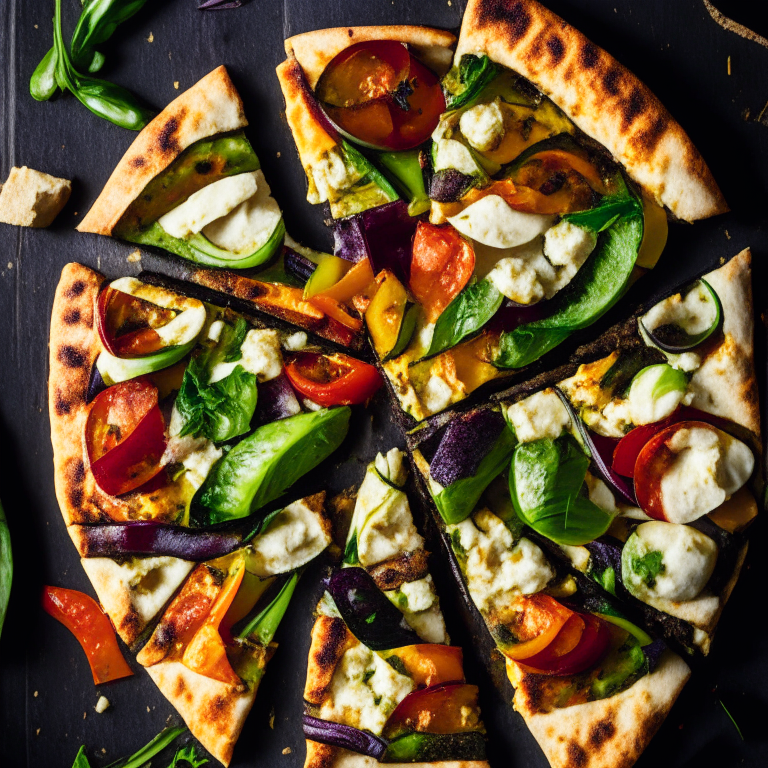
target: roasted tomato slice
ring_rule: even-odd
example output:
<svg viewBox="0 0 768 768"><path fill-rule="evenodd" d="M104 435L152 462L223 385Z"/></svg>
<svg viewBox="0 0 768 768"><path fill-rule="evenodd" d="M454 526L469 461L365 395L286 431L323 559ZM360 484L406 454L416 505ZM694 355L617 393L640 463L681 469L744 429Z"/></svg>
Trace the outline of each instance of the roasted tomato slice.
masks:
<svg viewBox="0 0 768 768"><path fill-rule="evenodd" d="M175 312L111 287L107 285L99 295L97 305L97 327L101 341L106 351L115 356L123 358L140 357L159 351L163 346L163 341L155 329L168 323L176 316Z"/></svg>
<svg viewBox="0 0 768 768"><path fill-rule="evenodd" d="M440 114L445 110L445 101L438 77L408 52L404 45L396 41L369 41L355 44L338 54L326 68L317 84L316 93L331 118L342 130L363 142L379 147L402 150L417 146L428 138L438 123Z"/></svg>
<svg viewBox="0 0 768 768"><path fill-rule="evenodd" d="M450 226L436 226L427 222L419 222L414 237L409 285L412 293L425 310L426 318L429 323L434 323L443 311L468 283L473 273L475 265L475 255L471 244Z"/></svg>
<svg viewBox="0 0 768 768"><path fill-rule="evenodd" d="M392 652L392 656L397 656L417 686L433 686L440 683L459 682L464 680L462 648L458 647L435 644L419 644L401 647Z"/></svg>
<svg viewBox="0 0 768 768"><path fill-rule="evenodd" d="M325 407L359 404L368 400L382 385L382 378L375 367L340 353L329 356L317 353L306 352L297 354L286 366L285 372L295 390L305 397Z"/></svg>
<svg viewBox="0 0 768 768"><path fill-rule="evenodd" d="M404 698L396 708L388 720L384 732L384 737L390 739L406 731L413 731L440 734L457 733L477 730L479 725L479 717L477 700L478 694L477 686L462 683L437 684L425 689L415 691Z"/></svg>
<svg viewBox="0 0 768 768"><path fill-rule="evenodd" d="M162 470L160 463L166 445L164 420L158 404L158 389L144 377L127 381L110 387L99 394L93 401L85 426L85 442L91 469L97 484L104 492L113 495L121 495L137 489L157 476Z"/></svg>
<svg viewBox="0 0 768 768"><path fill-rule="evenodd" d="M576 674L589 668L598 662L608 650L611 640L611 631L605 621L591 614L574 614L562 628L556 639L543 651L536 655L525 659L522 663L526 667L534 671L561 676Z"/></svg>
<svg viewBox="0 0 768 768"><path fill-rule="evenodd" d="M86 654L93 676L95 685L133 675L118 646L114 630L108 618L93 598L78 591L45 585L43 589L42 604L45 611L67 627L77 639Z"/></svg>
<svg viewBox="0 0 768 768"><path fill-rule="evenodd" d="M523 660L538 654L550 645L571 616L573 612L548 595L542 594L520 597L515 607L517 617L513 626L505 628L517 638L517 643L505 643L501 649L505 656L514 660Z"/></svg>

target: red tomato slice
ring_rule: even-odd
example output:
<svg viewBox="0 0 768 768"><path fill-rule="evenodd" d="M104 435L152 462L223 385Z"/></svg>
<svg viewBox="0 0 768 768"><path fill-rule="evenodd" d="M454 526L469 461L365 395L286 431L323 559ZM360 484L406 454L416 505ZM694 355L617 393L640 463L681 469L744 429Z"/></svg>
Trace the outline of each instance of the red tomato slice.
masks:
<svg viewBox="0 0 768 768"><path fill-rule="evenodd" d="M144 356L159 351L163 346L162 339L154 328L162 326L171 321L177 314L173 311L161 307L108 286L99 293L96 316L97 328L102 343L107 352L118 357L127 358Z"/></svg>
<svg viewBox="0 0 768 768"><path fill-rule="evenodd" d="M373 365L368 364L339 353L331 356L308 352L297 354L285 368L285 372L295 390L302 395L319 404L326 407L358 404L367 401L382 385L381 376Z"/></svg>
<svg viewBox="0 0 768 768"><path fill-rule="evenodd" d="M424 309L428 323L434 323L451 301L457 296L470 280L475 267L475 255L471 244L450 226L438 226L422 221L417 226L413 244L409 286L414 296Z"/></svg>
<svg viewBox="0 0 768 768"><path fill-rule="evenodd" d="M547 648L543 652L524 660L523 665L533 671L560 676L573 675L588 669L599 661L608 650L611 639L611 632L606 622L591 614L574 615L582 620L583 629L575 630L570 619L560 632L565 636L561 642L560 636ZM578 641L575 646L571 643L578 630ZM564 653L558 653L571 645L571 650Z"/></svg>
<svg viewBox="0 0 768 768"><path fill-rule="evenodd" d="M412 148L424 142L434 130L445 107L445 101L438 77L396 41L368 41L350 46L335 57L326 68L316 87L316 93L332 120L347 133L362 141L379 147L400 150ZM402 108L405 100L407 108Z"/></svg>
<svg viewBox="0 0 768 768"><path fill-rule="evenodd" d="M479 718L467 718L467 708L477 712L478 686L461 683L452 683L437 685L410 693L398 705L388 720L384 730L385 738L390 738L404 731L413 731L438 734L456 733L477 730Z"/></svg>
<svg viewBox="0 0 768 768"><path fill-rule="evenodd" d="M621 439L615 449L613 455L612 469L618 474L627 477L634 477L636 461L643 447L657 434L671 425L687 420L702 421L727 431L728 420L724 419L687 406L681 406L672 415L661 421L652 424L637 426Z"/></svg>
<svg viewBox="0 0 768 768"><path fill-rule="evenodd" d="M85 433L86 448L94 477L98 486L109 495L120 495L135 490L157 476L162 470L160 463L166 445L164 420L158 404L158 389L145 378L139 378L120 383L103 391L94 399L86 422Z"/></svg>
<svg viewBox="0 0 768 768"><path fill-rule="evenodd" d="M118 646L114 630L108 618L93 598L80 592L59 587L45 586L43 590L42 603L43 609L69 629L78 641L86 654L93 676L95 685L133 675Z"/></svg>
<svg viewBox="0 0 768 768"><path fill-rule="evenodd" d="M518 643L505 646L502 650L505 656L516 661L530 658L541 652L551 644L574 612L561 604L549 595L536 594L519 598L516 605L518 609L518 619L512 630L518 639Z"/></svg>

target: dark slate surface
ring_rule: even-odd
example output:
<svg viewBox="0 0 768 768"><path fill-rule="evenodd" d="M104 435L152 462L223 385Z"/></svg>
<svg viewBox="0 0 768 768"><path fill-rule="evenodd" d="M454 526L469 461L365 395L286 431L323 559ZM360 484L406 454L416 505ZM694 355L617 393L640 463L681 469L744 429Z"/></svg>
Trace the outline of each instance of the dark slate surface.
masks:
<svg viewBox="0 0 768 768"><path fill-rule="evenodd" d="M4 179L12 165L25 165L75 180L72 199L53 227L43 232L0 226L0 433L2 440L0 488L12 533L16 564L14 589L0 649L0 766L70 766L81 743L87 744L94 765L102 765L145 744L175 713L144 674L94 690L84 656L71 635L39 609L39 591L45 582L91 591L62 523L53 492L46 397L48 315L60 268L75 259L114 275L172 269L173 261L146 254L140 264L126 262L133 247L72 231L132 139L132 134L92 117L69 96L38 105L27 94L28 77L51 42L52 0L4 0L0 9L0 176ZM652 278L668 286L751 244L755 257L759 370L765 371L762 313L765 305L766 205L768 198L768 126L755 121L768 100L768 50L723 30L710 19L701 0L551 0L549 5L628 65L653 88L695 140L717 176L734 212L706 223L673 226L665 257ZM273 68L283 59L283 36L326 26L352 24L420 23L452 28L460 24L461 0L253 0L237 11L197 13L194 0L153 2L110 43L104 75L130 87L159 108L188 86L220 63L226 63L243 97L251 122L250 135L294 236L320 248L331 245L319 212L304 201L305 182L281 113L283 105ZM726 612L711 657L697 666L695 675L639 766L763 766L768 764L768 733L765 728L768 674L764 614L766 570L764 523L755 526L746 569ZM299 722L312 607L317 593L317 572L307 573L278 636L283 646L272 662L235 753L233 765L298 768L305 757ZM543 768L547 762L519 719L488 684L481 697L489 733L492 766ZM366 460L399 440L385 402L380 400L359 420L360 428L329 482L334 490L360 480ZM453 639L467 642L467 667L472 680L488 683L459 620L455 592L437 569ZM720 8L740 20L768 27L757 11L761 3L717 1ZM654 291L647 279L622 302L619 313ZM65 28L71 33L79 7L78 0L64 0ZM101 716L92 710L101 692L114 704ZM743 730L743 743L718 702L723 701Z"/></svg>

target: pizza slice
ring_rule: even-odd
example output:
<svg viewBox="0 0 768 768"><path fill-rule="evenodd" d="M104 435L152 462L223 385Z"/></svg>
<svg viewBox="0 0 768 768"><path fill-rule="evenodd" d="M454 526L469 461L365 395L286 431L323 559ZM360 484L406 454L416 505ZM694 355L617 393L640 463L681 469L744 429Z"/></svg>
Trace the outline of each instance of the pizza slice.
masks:
<svg viewBox="0 0 768 768"><path fill-rule="evenodd" d="M184 276L190 281L239 297L262 310L345 346L360 347L360 322L339 309L331 314L306 300L296 273L306 275L306 263L313 267L327 256L304 248L286 235L282 213L271 192L257 157L243 130L248 126L241 100L224 66L220 66L170 103L134 140L77 230L96 233L163 250L192 263Z"/></svg>
<svg viewBox="0 0 768 768"><path fill-rule="evenodd" d="M321 30L286 40L287 60L278 68L289 121L309 183L308 200L330 203L336 255L356 264L348 270L376 277L356 298L338 287L339 298L362 313L382 367L404 412L418 421L459 402L486 384L512 376L599 319L641 274L656 265L667 239L667 219L691 221L724 212L728 208L703 159L684 132L648 88L608 54L533 0L512 3L472 0L466 10L452 66L430 105L443 101L445 109L410 109L411 102L434 82L417 78L417 89L405 61L419 56L412 43L380 28L344 39L342 30ZM411 190L404 200L392 201L386 192L387 177ZM425 131L410 131L406 142L399 126L423 122ZM353 153L367 158L367 171L350 159ZM417 216L429 204L429 222ZM371 299L379 288L385 289L380 302ZM394 118L408 106L404 124Z"/></svg>
<svg viewBox="0 0 768 768"><path fill-rule="evenodd" d="M107 282L102 274L76 263L65 266L55 296L51 319L49 401L56 493L65 523L99 599L117 631L206 748L226 765L274 646L272 639L292 594L300 570L332 541L322 493L301 498L293 486L339 448L347 434L352 404L365 402L381 384L375 367L319 346L303 331L196 299L167 287L128 277Z"/></svg>
<svg viewBox="0 0 768 768"><path fill-rule="evenodd" d="M643 310L578 353L585 362L569 364L498 395L498 405L458 415L413 435L414 455L443 520L455 524L465 520L483 494L494 488L500 504L532 531L530 535L549 551L623 601L648 626L689 652L708 653L715 628L739 575L747 550L746 530L758 512L756 497L762 489L760 425L754 364L750 254L746 250L692 284Z"/></svg>
<svg viewBox="0 0 768 768"><path fill-rule="evenodd" d="M407 477L402 451L393 449L370 464L357 494L348 494L335 501L338 528L348 527L342 566L329 573L313 629L305 690L304 732L307 737L306 768L338 766L374 766L378 763L460 765L470 768L486 767L484 730L479 711L477 687L466 682L461 647L451 646L427 562L424 540L415 527L404 485Z"/></svg>

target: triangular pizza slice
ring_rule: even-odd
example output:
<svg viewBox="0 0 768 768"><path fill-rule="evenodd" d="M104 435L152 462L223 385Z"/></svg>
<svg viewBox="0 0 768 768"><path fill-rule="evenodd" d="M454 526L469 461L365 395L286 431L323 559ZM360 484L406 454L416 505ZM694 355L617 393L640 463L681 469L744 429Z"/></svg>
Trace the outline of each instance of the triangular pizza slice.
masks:
<svg viewBox="0 0 768 768"><path fill-rule="evenodd" d="M378 763L481 767L486 763L484 730L478 706L478 689L464 680L462 648L451 645L428 566L424 540L415 526L404 485L407 477L403 451L393 449L372 461L357 492L334 500L337 530L348 528L342 566L329 572L313 628L305 691L304 731L307 738L306 768L341 766L374 766Z"/></svg>
<svg viewBox="0 0 768 768"><path fill-rule="evenodd" d="M437 32L394 27L317 30L286 40L287 60L278 67L289 123L309 182L308 200L330 205L336 256L354 263L354 275L368 271L376 280L355 297L343 282L327 291L362 314L393 393L405 414L417 422L512 377L599 319L641 274L654 266L665 247L668 219L693 221L728 210L708 167L684 131L644 84L606 52L535 1L474 0L468 4L450 71L444 72L445 55L424 59L424 40L435 41ZM432 73L428 78L417 72L418 61ZM380 302L372 297L381 288Z"/></svg>
<svg viewBox="0 0 768 768"><path fill-rule="evenodd" d="M622 600L643 623L688 652L708 653L715 628L738 577L747 549L747 529L757 514L762 485L760 423L754 363L750 252L745 250L725 264L677 292L642 310L579 352L575 361L497 396L495 405L446 418L411 436L414 455L431 497L444 520L455 525L470 516L476 503L495 488L497 501L548 551Z"/></svg>
<svg viewBox="0 0 768 768"><path fill-rule="evenodd" d="M79 231L111 236L141 245L162 249L193 264L184 275L190 281L233 295L267 312L345 346L359 346L361 321L348 317L341 308L328 312L316 303L306 301L299 278L327 256L301 246L286 235L282 213L271 193L258 158L244 132L248 124L241 100L224 66L220 66L171 102L136 138L116 167L96 201L78 227Z"/></svg>
<svg viewBox="0 0 768 768"><path fill-rule="evenodd" d="M293 486L340 447L348 431L352 404L366 402L382 383L375 367L323 347L304 332L268 317L246 315L187 295L163 285L126 277L107 282L102 274L76 263L65 266L55 296L51 321L49 399L56 493L65 523L103 607L119 633L207 749L227 764L273 647L272 638L292 594L299 571L332 541L322 493L300 498Z"/></svg>

